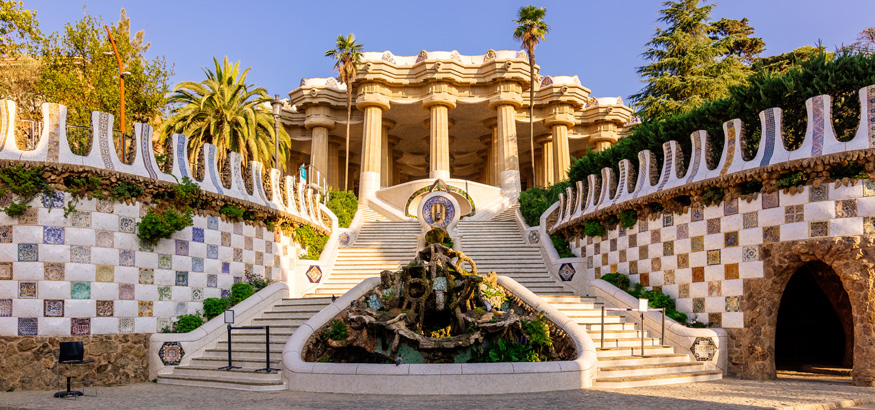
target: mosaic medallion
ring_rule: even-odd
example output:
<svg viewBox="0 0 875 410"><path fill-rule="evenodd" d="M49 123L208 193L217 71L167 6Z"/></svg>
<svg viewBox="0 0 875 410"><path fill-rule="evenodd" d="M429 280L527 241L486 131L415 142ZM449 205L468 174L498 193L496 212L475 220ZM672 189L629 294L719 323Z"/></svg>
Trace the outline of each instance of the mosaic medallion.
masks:
<svg viewBox="0 0 875 410"><path fill-rule="evenodd" d="M712 338L708 337L697 337L690 349L691 352L697 361L709 361L713 359L717 351L717 347Z"/></svg>
<svg viewBox="0 0 875 410"><path fill-rule="evenodd" d="M435 196L428 199L422 207L423 217L424 221L432 228L443 228L449 225L455 215L455 208L451 201L447 198L442 196Z"/></svg>
<svg viewBox="0 0 875 410"><path fill-rule="evenodd" d="M175 366L179 365L185 353L183 348L179 342L164 342L159 350L159 356L161 359L163 364L169 366Z"/></svg>
<svg viewBox="0 0 875 410"><path fill-rule="evenodd" d="M339 235L339 244L344 247L349 245L351 240L351 239L350 235L346 232L344 232Z"/></svg>
<svg viewBox="0 0 875 410"><path fill-rule="evenodd" d="M306 271L306 275L310 282L311 283L319 283L322 277L322 273L320 267L316 265L311 265L309 269Z"/></svg>
<svg viewBox="0 0 875 410"><path fill-rule="evenodd" d="M571 281L576 272L572 265L569 263L563 263L559 270L559 275L562 281Z"/></svg>

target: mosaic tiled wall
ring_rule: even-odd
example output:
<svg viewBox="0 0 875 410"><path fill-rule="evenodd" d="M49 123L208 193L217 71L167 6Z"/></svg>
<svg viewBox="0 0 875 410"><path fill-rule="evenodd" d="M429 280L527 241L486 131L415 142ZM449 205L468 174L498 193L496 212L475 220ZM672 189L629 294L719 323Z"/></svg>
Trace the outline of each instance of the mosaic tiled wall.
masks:
<svg viewBox="0 0 875 410"><path fill-rule="evenodd" d="M204 298L228 296L232 285L242 280L246 272L282 281L295 263L296 247L289 237L266 229L242 223L229 223L217 217L194 216L194 225L176 233L170 240L162 240L154 247L140 242L135 233L137 223L145 212L145 207L108 201L80 199L74 212L65 218L61 208L69 202L69 195L58 191L56 201L35 199L24 215L11 218L0 212L0 335L75 335L154 332L170 325L176 316L201 311Z"/></svg>
<svg viewBox="0 0 875 410"><path fill-rule="evenodd" d="M763 277L763 262L760 256L761 246L766 243L817 238L875 234L875 182L861 181L852 186L838 186L824 184L817 188L809 186L793 195L780 192L765 194L750 202L737 199L714 206L691 210L684 214L664 214L654 221L639 221L633 229L625 230L619 227L600 240L587 239L580 243L581 256L585 257L589 275L595 278L610 272L628 274L633 282L662 291L676 299L678 310L701 322L709 322L718 327L739 328L744 326L744 314L739 308L743 292L744 280Z"/></svg>

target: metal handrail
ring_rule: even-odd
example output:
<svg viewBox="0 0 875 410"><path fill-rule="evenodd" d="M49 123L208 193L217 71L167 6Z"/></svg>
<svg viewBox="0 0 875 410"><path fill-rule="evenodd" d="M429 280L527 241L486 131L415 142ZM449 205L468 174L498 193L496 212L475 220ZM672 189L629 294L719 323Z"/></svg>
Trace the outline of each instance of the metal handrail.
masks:
<svg viewBox="0 0 875 410"><path fill-rule="evenodd" d="M264 372L268 373L272 371L278 371L279 369L270 367L270 326L242 326L234 327L229 323L227 326L228 350L228 366L219 367L218 370L225 370L229 371L233 369L240 369L241 367L232 365L232 337L231 330L261 329L265 329L265 347L266 353L265 364L265 368L255 370L255 372Z"/></svg>
<svg viewBox="0 0 875 410"><path fill-rule="evenodd" d="M36 142L39 138L40 132L41 134L42 123L41 121L29 119L21 119L20 122L27 124L27 128L24 128L25 146L25 150L32 150L36 148Z"/></svg>
<svg viewBox="0 0 875 410"><path fill-rule="evenodd" d="M660 343L661 347L665 342L664 335L665 337L665 321L666 317L665 308L640 310L642 309L622 308L609 308L602 305L601 310L600 333L600 348L604 350L605 332L605 311L615 311L636 312L640 312L641 330L641 356L645 356L645 333L646 331L644 321L645 318L644 313L651 311L660 311L662 315L661 326Z"/></svg>
<svg viewBox="0 0 875 410"><path fill-rule="evenodd" d="M66 126L66 134L68 142L73 153L79 155L86 155L90 146L91 131L90 127L68 124Z"/></svg>

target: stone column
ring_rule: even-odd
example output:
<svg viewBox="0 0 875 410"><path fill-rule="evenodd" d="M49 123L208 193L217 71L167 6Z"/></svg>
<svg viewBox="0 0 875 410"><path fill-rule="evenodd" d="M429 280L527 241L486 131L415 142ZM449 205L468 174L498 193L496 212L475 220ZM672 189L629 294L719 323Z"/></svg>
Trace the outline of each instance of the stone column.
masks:
<svg viewBox="0 0 875 410"><path fill-rule="evenodd" d="M328 174L329 168L329 143L328 130L334 128L335 123L331 116L330 107L322 105L308 107L305 112L305 128L311 131L311 146L310 165L316 168L324 175Z"/></svg>
<svg viewBox="0 0 875 410"><path fill-rule="evenodd" d="M391 185L391 166L392 160L391 156L393 144L391 140L395 137L389 137L389 132L395 125L394 121L384 119L383 121L381 143L381 167L380 171L381 175L381 187L387 187Z"/></svg>
<svg viewBox="0 0 875 410"><path fill-rule="evenodd" d="M567 173L570 167L570 161L571 159L568 140L568 131L569 127L574 127L575 121L573 114L574 110L573 107L567 104L557 104L552 107L552 112L545 120L545 125L552 128L553 152L553 182L555 183L567 179Z"/></svg>
<svg viewBox="0 0 875 410"><path fill-rule="evenodd" d="M485 160L481 179L484 184L493 185L493 168L494 156L492 140L493 140L493 136L491 134L480 137L480 142L486 146L483 156Z"/></svg>
<svg viewBox="0 0 875 410"><path fill-rule="evenodd" d="M500 177L501 175L501 167L502 165L499 160L499 152L497 128L497 118L490 118L484 121L484 125L491 131L491 137L490 150L492 155L491 168L491 180L490 185L500 187L501 183Z"/></svg>
<svg viewBox="0 0 875 410"><path fill-rule="evenodd" d="M537 136L535 141L536 147L541 146L541 155L538 168L535 173L540 176L538 179L537 184L544 187L549 186L555 183L554 174L554 159L553 136L549 134Z"/></svg>
<svg viewBox="0 0 875 410"><path fill-rule="evenodd" d="M401 168L399 161L404 153L392 150L392 156L393 160L391 163L392 176L392 180L390 186L396 185L402 183Z"/></svg>
<svg viewBox="0 0 875 410"><path fill-rule="evenodd" d="M450 121L448 116L449 110L456 107L455 97L450 94L450 84L441 82L429 83L429 94L423 101L423 108L430 110L429 126L430 130L430 145L429 178L450 179L449 137Z"/></svg>
<svg viewBox="0 0 875 410"><path fill-rule="evenodd" d="M389 109L389 103L388 98L381 94L381 85L372 83L365 83L359 86L360 92L355 106L364 113L361 162L360 166L359 195L360 200L372 197L380 187L381 154L383 130L383 121L382 116L383 110Z"/></svg>
<svg viewBox="0 0 875 410"><path fill-rule="evenodd" d="M344 144L344 140L333 136L329 137L328 152L328 170L326 171L329 183L329 185L339 189L342 188L343 179L340 152L340 147Z"/></svg>

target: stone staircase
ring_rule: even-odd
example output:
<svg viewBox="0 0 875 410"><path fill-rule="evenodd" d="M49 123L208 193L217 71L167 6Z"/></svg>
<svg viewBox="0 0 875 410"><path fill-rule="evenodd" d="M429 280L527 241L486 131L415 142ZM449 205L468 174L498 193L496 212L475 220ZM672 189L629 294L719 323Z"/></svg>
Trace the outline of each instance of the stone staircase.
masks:
<svg viewBox="0 0 875 410"><path fill-rule="evenodd" d="M349 247L340 249L330 276L311 293L304 296L323 297L340 296L365 279L371 277L376 277L384 270L398 270L402 264L407 264L415 257L417 241L415 236L422 231L417 221L394 222L390 221L378 213L368 208L362 208L364 220L354 243Z"/></svg>
<svg viewBox="0 0 875 410"><path fill-rule="evenodd" d="M639 322L633 321L615 311L605 311L604 348L601 347L601 303L596 301L596 297L557 295L539 295L546 301L567 315L587 331L596 346L598 361L597 366L598 372L593 384L594 388L622 388L718 380L722 379L722 371L708 369L703 362L692 361L690 355L676 352L671 345L661 345L659 337L645 330L644 339L644 355L641 354L641 328Z"/></svg>
<svg viewBox="0 0 875 410"><path fill-rule="evenodd" d="M223 335L215 346L205 349L202 355L193 358L188 365L173 368L172 373L158 376L157 383L191 386L213 387L240 390L263 391L288 389L278 370L268 373L254 371L266 367L265 330L232 330L232 364L242 369L219 370L220 367L227 366L228 350L227 337ZM331 298L314 298L282 299L244 326L270 326L270 368L281 368L282 351L287 341L294 331L311 317L330 304Z"/></svg>

